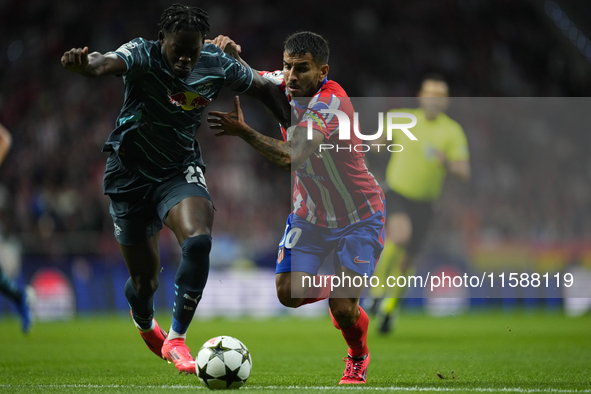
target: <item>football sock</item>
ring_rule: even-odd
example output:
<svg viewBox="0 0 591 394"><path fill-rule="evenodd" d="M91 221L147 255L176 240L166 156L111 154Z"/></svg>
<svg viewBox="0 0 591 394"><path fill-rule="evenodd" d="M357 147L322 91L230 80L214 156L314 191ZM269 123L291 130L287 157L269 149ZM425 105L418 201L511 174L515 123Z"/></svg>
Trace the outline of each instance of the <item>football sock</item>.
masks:
<svg viewBox="0 0 591 394"><path fill-rule="evenodd" d="M177 339L179 338L186 339L186 330L185 328L185 333L180 333L176 331L175 331L174 327L176 327L182 329L183 325L181 324L173 317L173 321L167 337L167 340Z"/></svg>
<svg viewBox="0 0 591 394"><path fill-rule="evenodd" d="M330 296L331 281L332 275L317 275L312 278L312 286L309 291L306 297L300 305L300 306L317 302L326 299ZM317 287L315 285L321 285Z"/></svg>
<svg viewBox="0 0 591 394"><path fill-rule="evenodd" d="M391 276L398 276L397 270L399 271L400 264L405 254L405 248L402 247L395 244L391 241L386 241L385 244L384 249L376 266L374 276L378 277L381 284L385 285L388 277ZM381 298L385 296L388 289L388 286L378 286L374 287L372 286L369 290L370 297L375 298Z"/></svg>
<svg viewBox="0 0 591 394"><path fill-rule="evenodd" d="M4 274L0 267L0 292L4 294L11 300L16 303L20 303L23 297L23 293L19 289L16 283Z"/></svg>
<svg viewBox="0 0 591 394"><path fill-rule="evenodd" d="M173 318L171 332L175 335L181 335L185 334L194 315L197 306L201 298L207 279L209 271L209 254L211 249L212 239L210 235L201 235L188 238L182 243L182 259L175 278L175 298L173 312Z"/></svg>
<svg viewBox="0 0 591 394"><path fill-rule="evenodd" d="M367 345L367 335L369 322L369 318L364 310L359 306L360 315L356 323L352 326L344 329L340 328L337 321L334 318L331 311L331 316L333 324L337 329L340 329L345 340L349 347L349 355L352 357L361 357L369 352Z"/></svg>
<svg viewBox="0 0 591 394"><path fill-rule="evenodd" d="M145 329L141 327L138 323L133 320L136 326L140 331L145 333L148 332L153 331L153 330L155 327L154 321L152 321L149 328Z"/></svg>
<svg viewBox="0 0 591 394"><path fill-rule="evenodd" d="M151 330L154 311L153 298L153 294L148 296L139 294L133 285L130 277L127 281L124 287L124 293L127 299L132 312L133 319L137 327L145 332Z"/></svg>
<svg viewBox="0 0 591 394"><path fill-rule="evenodd" d="M334 317L330 308L329 307L329 311L331 318L333 324L336 329L341 330L341 329L338 323Z"/></svg>

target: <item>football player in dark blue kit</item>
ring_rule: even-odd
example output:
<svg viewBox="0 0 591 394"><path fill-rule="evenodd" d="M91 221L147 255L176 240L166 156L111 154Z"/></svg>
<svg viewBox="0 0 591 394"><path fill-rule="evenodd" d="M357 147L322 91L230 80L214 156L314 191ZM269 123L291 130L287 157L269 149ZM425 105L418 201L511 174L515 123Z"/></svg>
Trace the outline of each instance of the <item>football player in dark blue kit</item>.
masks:
<svg viewBox="0 0 591 394"><path fill-rule="evenodd" d="M202 112L224 86L259 99L283 125L289 124L290 107L283 93L276 86L213 45L204 42L209 26L207 14L202 9L175 4L165 10L161 17L158 41L136 38L113 52L88 54L88 47L71 49L62 56L62 67L85 76L122 75L125 86L125 99L115 127L102 150L109 152L103 187L111 201L110 210L114 223L115 233L130 274L124 290L130 306L133 319L148 347L157 355L173 362L180 372L195 373L195 363L185 342L186 333L207 281L214 209L203 174L205 169L198 143L193 136L200 125ZM158 286L159 258L158 238L164 223L173 231L182 249L182 259L175 278L175 300L171 330L167 334L154 320L153 295Z"/></svg>

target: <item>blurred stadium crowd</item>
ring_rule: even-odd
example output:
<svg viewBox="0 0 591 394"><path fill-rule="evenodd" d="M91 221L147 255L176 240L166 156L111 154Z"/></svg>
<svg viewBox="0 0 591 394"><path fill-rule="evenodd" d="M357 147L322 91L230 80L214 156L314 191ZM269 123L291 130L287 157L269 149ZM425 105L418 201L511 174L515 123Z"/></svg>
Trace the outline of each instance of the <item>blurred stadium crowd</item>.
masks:
<svg viewBox="0 0 591 394"><path fill-rule="evenodd" d="M86 253L117 255L107 198L102 193L102 178L106 156L100 149L113 127L123 100L123 81L113 77L91 80L64 71L59 57L67 48L88 46L91 51L107 52L135 37L157 38L159 14L171 2L8 0L0 1L0 120L14 133L13 151L0 170L3 234L19 237L25 253L38 254ZM424 73L437 71L448 77L453 97L587 96L591 88L591 65L559 30L545 12L544 1L476 0L333 2L300 2L240 1L192 2L210 13L211 35L227 34L243 46L243 56L255 69L280 69L283 38L296 30L312 30L324 35L331 44L330 78L339 82L351 96L414 96ZM463 124L472 152L473 180L468 186L448 182L441 203L443 209L434 229L451 229L472 238L513 238L549 242L578 239L591 236L591 162L585 150L590 138L572 129L558 130L533 122L528 133L514 133L512 125L499 122ZM205 124L197 133L208 167L206 178L217 209L214 230L219 265L241 256L271 266L290 206L290 175L273 167L239 139L216 138ZM245 113L252 126L275 131L275 125L259 107L247 101ZM211 108L230 111L232 93L227 91Z"/></svg>

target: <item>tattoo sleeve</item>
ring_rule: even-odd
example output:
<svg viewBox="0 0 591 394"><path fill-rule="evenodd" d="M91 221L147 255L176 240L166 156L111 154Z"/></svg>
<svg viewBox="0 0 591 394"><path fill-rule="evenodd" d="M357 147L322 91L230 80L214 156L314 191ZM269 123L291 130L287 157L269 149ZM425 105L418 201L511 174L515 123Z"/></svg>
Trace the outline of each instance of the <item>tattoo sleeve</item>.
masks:
<svg viewBox="0 0 591 394"><path fill-rule="evenodd" d="M275 164L289 171L293 171L302 166L323 140L325 136L320 132L315 130L311 141L306 137L307 133L305 128L293 126L295 128L292 132L290 141L283 141L264 135L248 126L238 135L262 155Z"/></svg>
<svg viewBox="0 0 591 394"><path fill-rule="evenodd" d="M249 126L241 136L241 138L266 158L275 164L291 172L291 142L282 141L271 137L266 136L256 131Z"/></svg>

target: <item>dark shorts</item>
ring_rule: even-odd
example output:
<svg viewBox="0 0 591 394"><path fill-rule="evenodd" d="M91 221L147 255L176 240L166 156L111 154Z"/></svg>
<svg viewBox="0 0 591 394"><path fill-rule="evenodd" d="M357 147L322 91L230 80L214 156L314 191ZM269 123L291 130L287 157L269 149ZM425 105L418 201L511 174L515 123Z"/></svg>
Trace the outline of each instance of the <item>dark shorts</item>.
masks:
<svg viewBox="0 0 591 394"><path fill-rule="evenodd" d="M405 251L411 256L417 253L424 242L431 222L434 215L433 202L428 202L416 201L408 199L392 190L389 190L385 196L388 216L400 212L404 212L409 216L412 227L412 234Z"/></svg>
<svg viewBox="0 0 591 394"><path fill-rule="evenodd" d="M114 224L114 233L118 242L123 245L132 245L140 243L148 239L161 230L170 209L187 197L196 196L203 197L211 200L201 168L193 165L188 166L185 171L163 182L152 181L131 172L121 165L113 155L108 158L103 184L103 192L110 197L110 211Z"/></svg>

